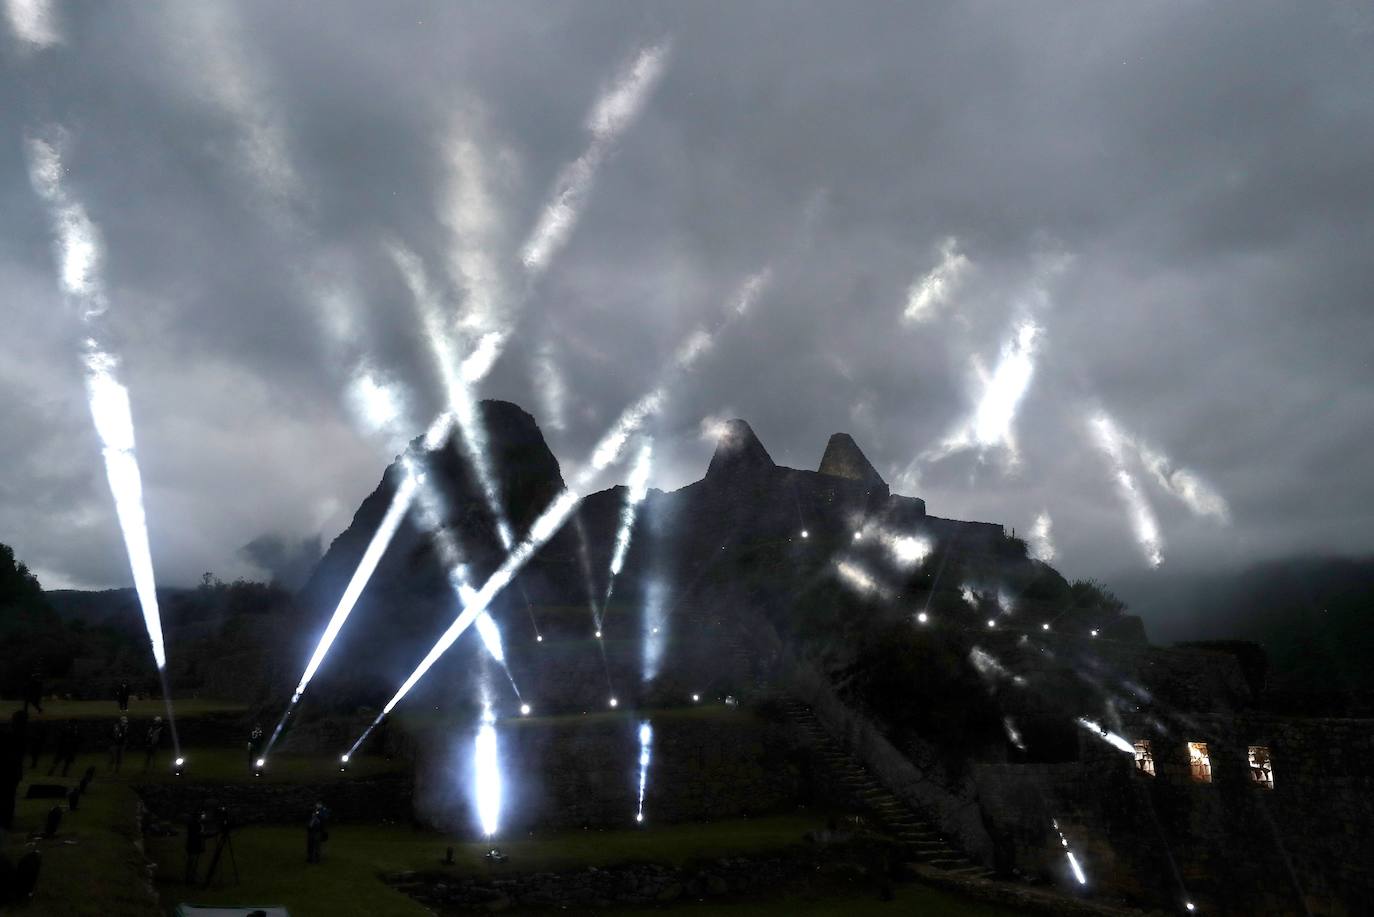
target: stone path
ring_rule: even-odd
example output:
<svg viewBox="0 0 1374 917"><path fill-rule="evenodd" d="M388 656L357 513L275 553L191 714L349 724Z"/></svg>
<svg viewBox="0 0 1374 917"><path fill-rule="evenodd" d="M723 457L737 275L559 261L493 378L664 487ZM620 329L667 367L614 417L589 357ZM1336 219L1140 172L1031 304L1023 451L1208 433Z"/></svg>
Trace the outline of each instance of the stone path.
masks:
<svg viewBox="0 0 1374 917"><path fill-rule="evenodd" d="M808 706L796 700L788 699L783 702L788 718L808 739L820 760L846 794L874 815L902 845L914 861L952 874L980 878L991 877L992 871L974 862L939 834L923 815L901 801L868 772L858 760L833 739Z"/></svg>

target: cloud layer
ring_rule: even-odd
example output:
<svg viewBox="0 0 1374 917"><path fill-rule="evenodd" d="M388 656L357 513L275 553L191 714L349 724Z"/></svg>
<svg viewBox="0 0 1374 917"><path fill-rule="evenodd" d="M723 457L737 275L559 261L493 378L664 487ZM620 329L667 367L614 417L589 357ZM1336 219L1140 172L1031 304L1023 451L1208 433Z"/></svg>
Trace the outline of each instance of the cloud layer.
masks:
<svg viewBox="0 0 1374 917"><path fill-rule="evenodd" d="M1052 514L1056 563L1072 575L1103 576L1144 565L1113 475L1083 421L1101 409L1148 450L1133 481L1153 508L1170 563L1222 564L1297 551L1374 549L1370 411L1374 214L1366 151L1374 146L1370 22L1352 5L1303 10L1263 3L1231 8L1190 4L1001 6L789 3L417 4L406 19L368 3L54 5L8 2L0 88L0 310L0 536L52 586L126 584L128 571L82 389L81 318L62 302L44 208L30 185L23 150L27 124L67 124L64 180L102 231L107 320L136 417L153 561L163 583L259 573L238 549L266 535L284 545L337 534L392 456L357 427L342 389L349 372L318 319L327 303L384 377L404 382L414 423L427 423L449 400L388 239L415 253L443 301L514 325L478 395L513 399L538 414L560 459L579 461L700 328L719 332L654 416L654 487L672 487L701 476L712 447L697 436L703 417L744 416L779 462L814 469L830 432L849 431L889 481L966 424L985 387L970 369L978 357L992 376L1013 329L1034 317L1034 369L1009 421L999 412L988 436L1017 450L1015 466L972 448L923 465L907 481L938 515L1000 522L1029 533L1042 513ZM501 311L521 290L489 287L490 277L521 278L531 254L545 272L517 314ZM743 315L718 330L722 308L763 264L773 268ZM566 184L576 220L546 211ZM596 181L571 181L591 148Z"/></svg>

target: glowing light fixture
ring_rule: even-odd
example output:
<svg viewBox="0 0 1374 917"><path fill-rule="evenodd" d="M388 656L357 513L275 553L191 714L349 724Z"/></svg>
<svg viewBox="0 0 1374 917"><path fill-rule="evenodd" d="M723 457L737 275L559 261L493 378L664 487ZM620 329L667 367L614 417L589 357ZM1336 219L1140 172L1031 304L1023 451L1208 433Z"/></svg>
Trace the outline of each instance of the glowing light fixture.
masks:
<svg viewBox="0 0 1374 917"><path fill-rule="evenodd" d="M502 789L496 732L494 726L494 716L488 708L484 713L474 744L474 789L476 805L484 836L489 840L498 830L502 793Z"/></svg>
<svg viewBox="0 0 1374 917"><path fill-rule="evenodd" d="M803 529L800 534L803 539L809 538L809 533L807 530Z"/></svg>
<svg viewBox="0 0 1374 917"><path fill-rule="evenodd" d="M521 705L520 709L521 715L527 716L531 713L531 709L530 705L526 703Z"/></svg>
<svg viewBox="0 0 1374 917"><path fill-rule="evenodd" d="M614 697L609 698L609 705L612 709L618 707L618 700Z"/></svg>
<svg viewBox="0 0 1374 917"><path fill-rule="evenodd" d="M695 704L700 701L700 695L695 692L692 696L692 700Z"/></svg>
<svg viewBox="0 0 1374 917"><path fill-rule="evenodd" d="M994 619L988 619L986 623L988 628L994 628L996 623Z"/></svg>
<svg viewBox="0 0 1374 917"><path fill-rule="evenodd" d="M1042 630L1045 631L1049 631L1050 629L1050 624L1046 622L1047 623L1042 623Z"/></svg>
<svg viewBox="0 0 1374 917"><path fill-rule="evenodd" d="M925 624L929 622L929 617L927 613L923 611L917 614L917 621L921 624Z"/></svg>

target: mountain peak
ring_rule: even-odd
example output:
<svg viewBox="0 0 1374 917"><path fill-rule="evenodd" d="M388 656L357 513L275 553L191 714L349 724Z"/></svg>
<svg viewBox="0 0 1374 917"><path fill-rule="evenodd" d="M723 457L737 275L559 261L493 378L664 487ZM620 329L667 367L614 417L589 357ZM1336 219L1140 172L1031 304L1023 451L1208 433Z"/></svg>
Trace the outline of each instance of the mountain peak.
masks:
<svg viewBox="0 0 1374 917"><path fill-rule="evenodd" d="M776 468L775 463L748 423L741 419L733 419L721 425L716 447L706 473L707 478L743 471Z"/></svg>
<svg viewBox="0 0 1374 917"><path fill-rule="evenodd" d="M835 433L829 439L819 467L818 473L886 486L885 482L863 453L853 438L848 433Z"/></svg>

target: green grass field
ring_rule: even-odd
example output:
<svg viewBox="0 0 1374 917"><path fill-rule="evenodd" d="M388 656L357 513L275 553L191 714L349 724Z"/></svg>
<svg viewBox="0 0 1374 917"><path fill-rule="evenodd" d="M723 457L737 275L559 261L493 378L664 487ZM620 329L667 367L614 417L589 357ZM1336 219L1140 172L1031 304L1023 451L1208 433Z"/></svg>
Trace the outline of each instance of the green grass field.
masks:
<svg viewBox="0 0 1374 917"><path fill-rule="evenodd" d="M242 884L232 885L232 863L222 861L220 881L210 888L185 885L183 838L140 837L137 824L137 783L171 781L171 750L163 749L145 773L142 753L133 749L119 775L105 773L105 753L79 755L68 779L45 777L50 755L45 755L32 779L72 786L87 766L95 766L98 776L76 812L65 812L58 838L29 842L55 801L22 799L30 780L20 785L16 829L5 839L5 854L16 860L30 842L42 849L44 860L38 891L27 913L56 917L148 917L170 913L177 903L285 905L295 917L425 916L429 909L381 881L384 873L451 870L455 873L488 874L493 868L481 858L487 846L472 840L413 830L408 825L335 825L321 865L306 865L304 826L259 825L242 827L234 834L234 852ZM506 872L564 871L638 861L679 864L696 859L761 853L798 843L819 819L803 815L602 831L571 831L502 839L499 845L511 860L496 869ZM898 886L895 901L881 902L872 891L822 886L769 899L677 903L651 910L728 915L941 914L995 917L1009 913L920 885ZM274 754L262 779L249 775L245 754L237 748L188 748L186 779L200 783L349 780L398 770L405 765L369 755L354 761L343 775L335 758ZM54 718L111 715L112 702L55 703L46 714ZM655 717L741 716L744 712L706 706L654 712ZM237 710L234 705L181 701L177 708L182 717ZM455 866L440 865L446 846L455 847ZM600 711L586 718L609 719L629 716L624 712ZM650 910L616 909L615 914L646 915ZM202 857L202 875L211 855ZM517 914L545 913L516 909Z"/></svg>

